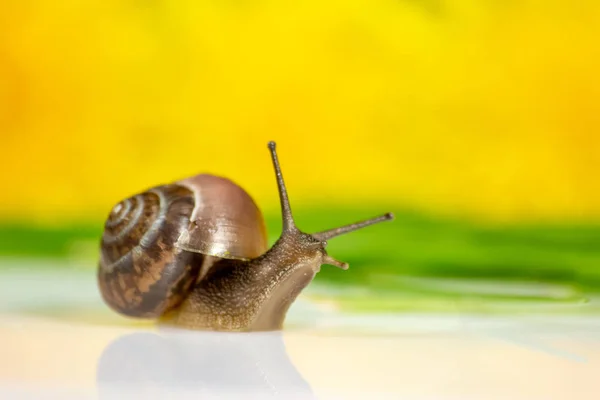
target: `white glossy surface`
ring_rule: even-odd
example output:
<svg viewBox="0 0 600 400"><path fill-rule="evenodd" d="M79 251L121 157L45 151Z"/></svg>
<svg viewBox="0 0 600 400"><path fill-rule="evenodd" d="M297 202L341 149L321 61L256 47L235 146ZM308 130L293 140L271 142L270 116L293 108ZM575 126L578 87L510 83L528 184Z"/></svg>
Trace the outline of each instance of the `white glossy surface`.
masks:
<svg viewBox="0 0 600 400"><path fill-rule="evenodd" d="M160 399L252 398L365 399L600 399L600 319L596 317L556 316L491 317L462 315L459 310L453 315L397 315L375 316L344 315L332 310L322 309L302 301L292 307L287 328L283 333L235 334L188 332L159 329L147 324L134 325L106 310L98 298L94 281L86 274L46 275L4 275L0 283L0 399L112 399L127 398Z"/></svg>

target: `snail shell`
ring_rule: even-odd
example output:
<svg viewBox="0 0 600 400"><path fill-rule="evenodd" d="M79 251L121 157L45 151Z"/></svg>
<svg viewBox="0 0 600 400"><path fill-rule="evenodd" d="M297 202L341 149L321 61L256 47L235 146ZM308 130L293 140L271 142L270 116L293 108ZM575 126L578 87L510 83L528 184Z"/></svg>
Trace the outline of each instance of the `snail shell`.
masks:
<svg viewBox="0 0 600 400"><path fill-rule="evenodd" d="M253 200L243 189L228 179L210 175L202 174L170 184L158 186L123 200L114 207L108 216L102 238L98 281L102 295L106 303L117 312L133 317L156 318L180 304L186 298L194 283L200 278L200 269L207 256L235 259L249 259L257 257L267 251L267 234L262 214Z"/></svg>

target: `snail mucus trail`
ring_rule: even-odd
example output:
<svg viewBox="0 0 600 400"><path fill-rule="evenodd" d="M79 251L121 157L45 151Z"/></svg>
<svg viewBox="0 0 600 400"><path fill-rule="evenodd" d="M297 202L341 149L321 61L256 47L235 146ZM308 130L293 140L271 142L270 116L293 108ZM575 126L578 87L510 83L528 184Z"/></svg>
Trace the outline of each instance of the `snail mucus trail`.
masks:
<svg viewBox="0 0 600 400"><path fill-rule="evenodd" d="M117 312L129 317L157 319L161 323L190 329L224 331L264 331L281 329L288 309L300 293L313 279L324 263L347 270L348 264L335 259L326 252L327 240L352 231L393 218L391 213L360 222L312 234L300 231L294 221L274 142L268 143L275 172L281 206L283 226L281 236L271 248L267 250L267 236L262 214L250 196L232 181L217 176L202 174L170 184L155 187L122 201L114 207L106 222L102 240L98 276L99 289L106 304Z"/></svg>

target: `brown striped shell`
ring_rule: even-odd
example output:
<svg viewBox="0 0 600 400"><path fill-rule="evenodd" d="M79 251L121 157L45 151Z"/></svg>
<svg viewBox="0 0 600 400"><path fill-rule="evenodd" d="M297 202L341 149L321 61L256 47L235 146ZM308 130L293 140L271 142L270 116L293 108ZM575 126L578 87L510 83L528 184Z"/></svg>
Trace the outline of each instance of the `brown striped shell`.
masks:
<svg viewBox="0 0 600 400"><path fill-rule="evenodd" d="M124 200L117 204L108 216L102 238L98 280L100 291L106 303L117 312L133 317L156 318L178 305L186 298L197 279L206 256L236 259L249 259L257 257L267 250L267 236L262 214L250 196L241 188L230 180L210 175L198 175L172 184L158 186Z"/></svg>

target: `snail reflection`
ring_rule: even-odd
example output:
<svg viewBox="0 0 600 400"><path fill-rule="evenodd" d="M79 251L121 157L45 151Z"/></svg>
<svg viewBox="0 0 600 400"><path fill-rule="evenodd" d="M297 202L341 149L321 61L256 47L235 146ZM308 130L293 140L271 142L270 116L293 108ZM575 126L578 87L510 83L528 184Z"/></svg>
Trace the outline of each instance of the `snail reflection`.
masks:
<svg viewBox="0 0 600 400"><path fill-rule="evenodd" d="M174 397L178 399L232 398L259 398L316 399L310 387L288 358L281 332L245 333L185 332L167 330L159 333L143 332L130 334L120 337L108 345L99 360L97 370L97 383L100 399L130 398L161 399Z"/></svg>

